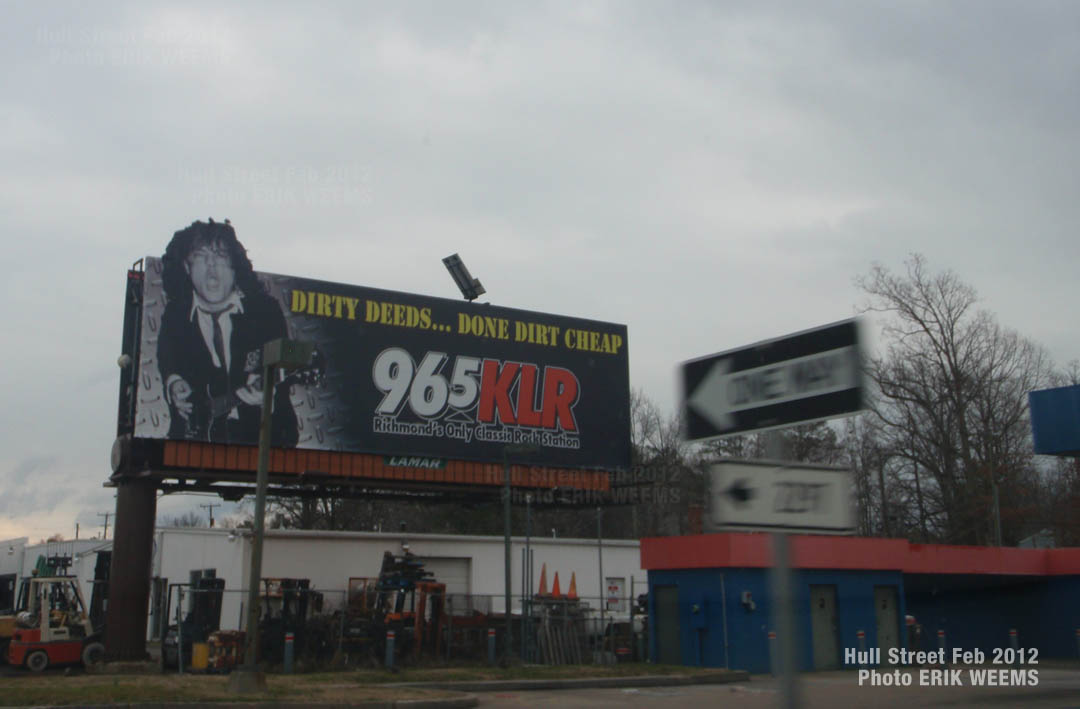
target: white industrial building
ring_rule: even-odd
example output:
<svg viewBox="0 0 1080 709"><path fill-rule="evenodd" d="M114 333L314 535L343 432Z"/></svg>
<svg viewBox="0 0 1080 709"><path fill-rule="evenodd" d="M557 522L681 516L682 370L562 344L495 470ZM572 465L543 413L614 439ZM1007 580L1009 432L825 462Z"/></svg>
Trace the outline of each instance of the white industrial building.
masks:
<svg viewBox="0 0 1080 709"><path fill-rule="evenodd" d="M399 556L407 549L433 572L437 581L447 584L447 593L490 597L490 611L501 614L504 609L504 537L374 532L333 532L298 530L268 530L264 541L263 578L309 578L311 589L324 593L324 610L332 610L342 604L351 578L377 578L385 551ZM607 594L607 609L614 615L626 614L631 597L646 591L646 576L640 565L639 542L631 540L603 540L602 551L596 540L532 537L529 542L533 564L533 588L524 590L527 596L537 591L542 568L546 568L548 591L557 571L562 592L567 593L573 576L578 596L597 608L603 591ZM238 629L250 570L251 538L249 530L169 528L155 530L152 575L158 588L188 582L192 571L210 569L225 582L221 621L223 629ZM80 578L85 596L89 602L97 552L111 550L111 540L81 540L29 545L26 538L0 541L0 581L16 589L18 577L30 574L39 556L64 555L72 557L71 572ZM524 537L512 537L511 594L516 597L522 596ZM147 632L153 637L158 620L152 617ZM604 582L602 587L600 569L602 561Z"/></svg>

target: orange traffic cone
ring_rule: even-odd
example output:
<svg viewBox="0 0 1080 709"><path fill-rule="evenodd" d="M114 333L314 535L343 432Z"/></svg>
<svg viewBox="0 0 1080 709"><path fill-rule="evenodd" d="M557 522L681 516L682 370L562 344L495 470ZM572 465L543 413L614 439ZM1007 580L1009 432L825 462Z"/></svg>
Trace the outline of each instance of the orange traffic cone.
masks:
<svg viewBox="0 0 1080 709"><path fill-rule="evenodd" d="M577 599L576 582L576 576L575 572L572 572L571 582L567 594L567 599Z"/></svg>
<svg viewBox="0 0 1080 709"><path fill-rule="evenodd" d="M552 598L560 598L561 595L558 572L556 570L554 577L551 594Z"/></svg>
<svg viewBox="0 0 1080 709"><path fill-rule="evenodd" d="M546 569L546 562L542 566L541 574L539 584L538 596L547 596Z"/></svg>

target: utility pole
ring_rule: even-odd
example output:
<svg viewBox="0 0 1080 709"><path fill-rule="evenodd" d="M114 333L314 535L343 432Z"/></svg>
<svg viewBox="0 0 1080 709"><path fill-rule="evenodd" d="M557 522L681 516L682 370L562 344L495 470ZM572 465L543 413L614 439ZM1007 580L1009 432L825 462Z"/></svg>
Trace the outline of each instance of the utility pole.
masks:
<svg viewBox="0 0 1080 709"><path fill-rule="evenodd" d="M214 525L213 508L221 506L221 503L213 503L209 504L203 504L199 506L203 508L208 509L209 513L209 527L213 529Z"/></svg>
<svg viewBox="0 0 1080 709"><path fill-rule="evenodd" d="M503 451L504 473L504 486L502 499L504 514L504 596L505 616L504 663L507 667L510 663L510 654L512 650L512 604L511 571L511 466L509 458L509 446Z"/></svg>
<svg viewBox="0 0 1080 709"><path fill-rule="evenodd" d="M314 344L280 338L264 344L262 361L263 367L263 398L261 415L256 482L256 492L246 610L247 614L244 663L230 674L229 687L232 692L247 693L266 690L265 675L258 669L257 658L259 643L258 625L265 519L266 492L268 485L268 471L270 455L274 378L279 369L293 369L307 365L311 360Z"/></svg>
<svg viewBox="0 0 1080 709"><path fill-rule="evenodd" d="M108 525L109 518L111 515L111 513L107 512L105 513L98 513L98 517L104 517L104 522L103 539L107 539Z"/></svg>
<svg viewBox="0 0 1080 709"><path fill-rule="evenodd" d="M607 600L607 587L603 572L603 553L602 530L602 507L598 505L596 509L597 531L598 571L599 576L600 596L599 602L600 612L601 640L600 651L601 662L606 664L607 660L606 651L606 643L607 629L606 625L605 612Z"/></svg>

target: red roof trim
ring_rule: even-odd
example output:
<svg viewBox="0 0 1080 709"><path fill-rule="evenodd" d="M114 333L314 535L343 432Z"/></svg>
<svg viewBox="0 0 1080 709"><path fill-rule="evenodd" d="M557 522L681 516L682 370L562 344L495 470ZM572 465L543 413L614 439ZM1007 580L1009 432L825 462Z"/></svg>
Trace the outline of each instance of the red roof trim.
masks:
<svg viewBox="0 0 1080 709"><path fill-rule="evenodd" d="M1036 549L911 544L907 540L832 536L791 535L792 564L797 568L852 570L895 570L913 574L1066 575L1080 574L1080 548ZM749 533L728 533L641 539L641 563L645 570L716 568L764 568L772 565L770 535Z"/></svg>

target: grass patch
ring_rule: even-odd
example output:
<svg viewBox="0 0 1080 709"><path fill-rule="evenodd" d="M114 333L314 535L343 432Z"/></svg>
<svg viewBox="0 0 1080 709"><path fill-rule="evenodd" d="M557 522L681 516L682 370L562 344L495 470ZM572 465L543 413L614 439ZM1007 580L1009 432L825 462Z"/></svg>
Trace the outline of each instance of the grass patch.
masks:
<svg viewBox="0 0 1080 709"><path fill-rule="evenodd" d="M379 669L352 670L288 675L267 674L268 692L258 695L235 695L228 690L228 676L195 674L100 675L80 674L69 676L50 674L42 676L25 673L3 678L0 706L69 705L169 702L185 702L209 704L224 702L263 702L280 701L306 704L404 700L454 696L453 692L435 690L385 686L398 683L507 680L571 679L649 675L697 675L715 673L715 669L636 663L632 664L559 666L519 665L503 669L484 665L409 667L395 673Z"/></svg>
<svg viewBox="0 0 1080 709"><path fill-rule="evenodd" d="M440 667L407 667L394 674L380 669L371 669L304 675L302 680L315 684L330 681L347 681L362 685L394 683L469 681L514 680L575 679L601 677L619 677L649 675L691 675L715 673L715 669L641 663L626 663L613 665L571 665L559 666L537 665L517 665L506 668L491 667L486 665Z"/></svg>
<svg viewBox="0 0 1080 709"><path fill-rule="evenodd" d="M227 685L227 677L215 675L188 675L135 675L25 676L4 678L4 687L0 695L0 706L67 705L161 702L190 702L195 703L288 701L311 704L434 698L452 694L435 690L381 687L350 682L344 674L328 675L337 680L316 684L301 680L300 676L267 676L268 692L257 695L237 695L230 692Z"/></svg>

